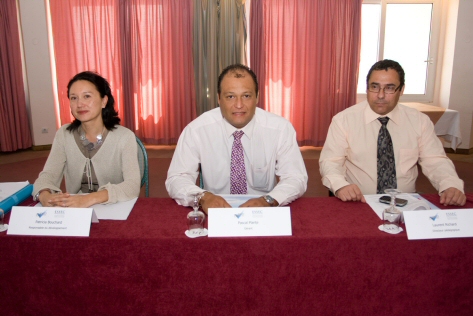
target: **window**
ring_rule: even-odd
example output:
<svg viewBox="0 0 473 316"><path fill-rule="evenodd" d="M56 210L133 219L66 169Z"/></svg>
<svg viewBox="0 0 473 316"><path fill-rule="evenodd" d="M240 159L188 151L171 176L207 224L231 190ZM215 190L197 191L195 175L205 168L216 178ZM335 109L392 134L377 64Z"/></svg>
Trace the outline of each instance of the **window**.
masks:
<svg viewBox="0 0 473 316"><path fill-rule="evenodd" d="M440 18L437 13L439 5L438 0L365 0L362 6L362 36L361 53L357 93L366 94L366 76L370 68L377 60L390 59L398 61L404 69L406 74L406 86L401 101L432 102L435 80L435 69L437 62L437 47L439 31Z"/></svg>

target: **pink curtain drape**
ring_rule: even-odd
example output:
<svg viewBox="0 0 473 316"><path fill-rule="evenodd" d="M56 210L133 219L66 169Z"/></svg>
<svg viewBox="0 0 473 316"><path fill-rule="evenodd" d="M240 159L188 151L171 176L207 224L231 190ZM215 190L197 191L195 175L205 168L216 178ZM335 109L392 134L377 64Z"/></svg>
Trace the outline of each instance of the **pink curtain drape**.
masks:
<svg viewBox="0 0 473 316"><path fill-rule="evenodd" d="M122 37L130 41L123 46L124 70L125 103L133 106L131 114L127 118L127 126L133 126L138 136L148 143L157 144L176 144L181 132L188 123L196 117L196 106L192 49L193 39L192 35L193 11L192 0L134 0L123 1L121 10L123 25L128 26L121 31Z"/></svg>
<svg viewBox="0 0 473 316"><path fill-rule="evenodd" d="M86 70L95 70L110 81L122 124L131 129L145 142L155 144L169 144L176 143L181 131L196 115L192 54L192 0L72 0L68 1L50 0L58 83L61 123L65 124L72 120L66 93L66 85L70 78L78 72Z"/></svg>
<svg viewBox="0 0 473 316"><path fill-rule="evenodd" d="M123 96L121 68L121 53L120 49L121 41L119 30L118 0L72 0L68 1L56 0L50 0L50 6L54 45L58 89L59 111L61 125L72 122L74 118L71 114L67 94L67 85L70 79L77 73L88 70L98 72L110 82L116 102L116 107L123 121Z"/></svg>
<svg viewBox="0 0 473 316"><path fill-rule="evenodd" d="M23 82L20 41L17 14L16 0L5 0L0 2L0 151L7 152L28 148L32 146L32 140L29 121L27 114L25 92Z"/></svg>
<svg viewBox="0 0 473 316"><path fill-rule="evenodd" d="M323 146L331 119L335 114L356 103L356 91L361 35L361 8L362 0L299 0L295 1L285 0L262 0L252 2L250 22L251 54L251 64L257 73L261 84L260 106L271 112L284 116L291 121L297 132L297 139L300 145Z"/></svg>

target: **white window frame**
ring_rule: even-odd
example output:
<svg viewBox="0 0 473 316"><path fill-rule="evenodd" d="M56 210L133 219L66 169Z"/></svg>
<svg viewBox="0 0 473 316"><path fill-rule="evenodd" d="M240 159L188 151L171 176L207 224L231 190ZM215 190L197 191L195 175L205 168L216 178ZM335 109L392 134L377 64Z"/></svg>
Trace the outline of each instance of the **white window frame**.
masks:
<svg viewBox="0 0 473 316"><path fill-rule="evenodd" d="M381 11L379 35L378 60L384 59L384 40L386 17L386 10L387 4L417 4L428 3L433 5L432 9L431 30L431 34L429 48L429 55L426 61L428 64L426 86L425 94L404 94L400 99L401 102L424 102L429 103L433 102L436 77L437 65L439 64L438 55L438 49L440 36L441 16L441 0L364 0L363 4L381 4ZM358 94L358 99L366 99L366 93ZM358 80L366 81L366 74L360 74L360 78Z"/></svg>

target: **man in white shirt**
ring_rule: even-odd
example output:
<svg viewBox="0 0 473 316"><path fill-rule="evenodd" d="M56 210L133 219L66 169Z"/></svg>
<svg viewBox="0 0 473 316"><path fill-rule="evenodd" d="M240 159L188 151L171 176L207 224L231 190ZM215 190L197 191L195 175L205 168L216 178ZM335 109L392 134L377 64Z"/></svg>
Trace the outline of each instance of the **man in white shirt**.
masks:
<svg viewBox="0 0 473 316"><path fill-rule="evenodd" d="M200 200L203 209L206 213L208 208L231 207L219 194L234 194L233 189L236 185L231 178L240 181L243 187L238 194L259 195L261 197L250 199L239 207L260 207L286 205L299 197L306 191L308 176L296 139L296 133L290 122L279 116L257 108L258 98L258 84L256 76L253 71L244 65L237 64L230 66L223 70L218 79L218 99L219 107L202 114L184 129L179 139L168 173L165 185L169 194L179 205L191 206L195 194L203 193ZM245 161L243 166L233 167L233 153L238 151L236 147L240 148L241 161ZM203 176L204 190L195 184L199 172L199 163ZM238 137L234 137L234 132L243 133ZM240 136L240 146L236 145ZM237 171L242 167L244 171Z"/></svg>
<svg viewBox="0 0 473 316"><path fill-rule="evenodd" d="M415 192L415 183L418 174L417 163L421 166L423 172L440 194L440 204L462 206L467 201L463 191L463 181L459 179L452 162L445 154L442 144L435 134L432 122L424 113L397 103L404 90L404 70L397 62L390 60L383 60L374 64L367 75L367 100L348 108L334 116L319 160L323 184L343 201L365 201L363 194L375 194L384 192L383 185L392 180L391 186L405 193ZM379 152L382 124L388 130L390 149ZM379 174L388 169L392 169L388 180L380 180ZM391 155L385 166L379 167L380 162L387 154Z"/></svg>

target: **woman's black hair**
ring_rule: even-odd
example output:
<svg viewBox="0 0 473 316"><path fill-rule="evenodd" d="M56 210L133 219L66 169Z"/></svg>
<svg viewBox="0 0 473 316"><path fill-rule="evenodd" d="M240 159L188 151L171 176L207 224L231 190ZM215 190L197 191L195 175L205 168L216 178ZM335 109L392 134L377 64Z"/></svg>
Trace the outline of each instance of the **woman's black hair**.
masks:
<svg viewBox="0 0 473 316"><path fill-rule="evenodd" d="M98 74L90 71L85 71L75 75L69 82L67 86L67 93L68 99L70 89L73 83L80 80L84 80L88 81L94 85L100 94L103 99L106 95L108 99L106 106L102 110L102 118L104 125L107 130L111 130L115 128L115 125L119 125L120 119L117 112L114 107L115 101L111 91L110 85L107 80ZM77 130L81 123L77 118L67 127L67 130L72 131Z"/></svg>

